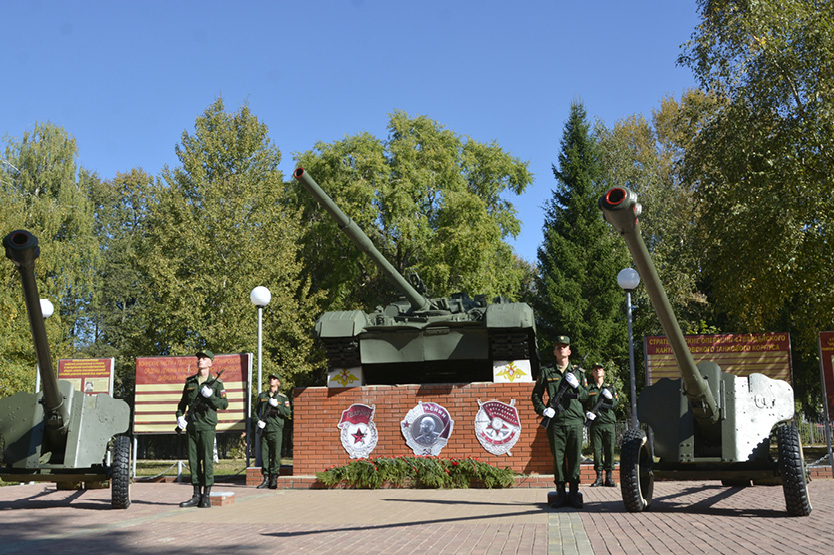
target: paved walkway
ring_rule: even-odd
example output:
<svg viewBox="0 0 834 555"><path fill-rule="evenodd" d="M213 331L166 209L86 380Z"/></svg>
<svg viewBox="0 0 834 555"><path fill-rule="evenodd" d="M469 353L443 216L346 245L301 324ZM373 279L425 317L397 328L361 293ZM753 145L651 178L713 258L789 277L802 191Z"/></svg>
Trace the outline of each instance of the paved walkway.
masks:
<svg viewBox="0 0 834 555"><path fill-rule="evenodd" d="M0 554L31 553L193 553L197 554L286 552L334 555L343 553L580 554L725 553L741 554L830 553L834 542L834 480L816 480L808 485L814 512L804 519L786 516L782 487L726 488L712 482L656 482L652 511L636 514L625 512L618 488L584 488L585 510L552 510L546 505L547 489L517 488L506 490L260 490L240 485L215 484L214 492L234 492L234 504L208 509L179 509L177 503L191 496L190 485L141 482L132 486L132 506L126 510L110 510L110 490L57 491L53 484L0 487Z"/></svg>

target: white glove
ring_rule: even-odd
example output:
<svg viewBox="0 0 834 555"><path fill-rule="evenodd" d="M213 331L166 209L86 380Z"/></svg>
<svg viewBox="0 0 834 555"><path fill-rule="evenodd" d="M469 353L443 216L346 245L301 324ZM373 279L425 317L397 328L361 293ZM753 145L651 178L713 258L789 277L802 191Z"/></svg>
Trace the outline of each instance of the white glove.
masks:
<svg viewBox="0 0 834 555"><path fill-rule="evenodd" d="M552 407L548 407L544 409L543 414L544 417L551 418L556 414L554 409Z"/></svg>
<svg viewBox="0 0 834 555"><path fill-rule="evenodd" d="M201 390L201 394L206 398L208 398L212 396L213 390L209 387L206 385L204 385Z"/></svg>
<svg viewBox="0 0 834 555"><path fill-rule="evenodd" d="M179 416L177 419L177 424L180 429L185 430L187 426L187 422L185 418L183 416Z"/></svg>
<svg viewBox="0 0 834 555"><path fill-rule="evenodd" d="M611 393L608 389L603 389L601 393L606 399L611 400L613 397Z"/></svg>
<svg viewBox="0 0 834 555"><path fill-rule="evenodd" d="M569 385L575 389L579 387L579 382L578 380L573 373L569 372L565 375L565 379Z"/></svg>
<svg viewBox="0 0 834 555"><path fill-rule="evenodd" d="M586 418L590 421L594 421L597 416L597 415L590 411L586 413Z"/></svg>
<svg viewBox="0 0 834 555"><path fill-rule="evenodd" d="M278 404L278 400L274 398L270 398L269 400L269 404L273 407L277 407L279 403Z"/></svg>
<svg viewBox="0 0 834 555"><path fill-rule="evenodd" d="M259 420L257 424L258 428L262 429L266 426L266 422L265 421Z"/></svg>

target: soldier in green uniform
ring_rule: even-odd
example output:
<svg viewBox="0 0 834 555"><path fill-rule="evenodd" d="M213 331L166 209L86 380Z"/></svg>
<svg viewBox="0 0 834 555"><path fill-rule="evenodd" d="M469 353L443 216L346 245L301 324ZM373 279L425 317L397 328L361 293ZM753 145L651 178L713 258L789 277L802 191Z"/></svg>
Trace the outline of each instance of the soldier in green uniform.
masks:
<svg viewBox="0 0 834 555"><path fill-rule="evenodd" d="M557 486L557 495L552 503L552 507L560 507L567 502L575 508L581 508L583 504L579 491L581 451L583 442L584 414L583 402L588 399L587 383L581 370L571 367L569 358L571 353L569 336L559 335L554 346L555 365L543 367L532 393L532 401L537 414L551 418L547 431L551 451L554 461L554 479ZM558 410L545 403L543 397L546 390L548 397L548 403L557 396L561 387L567 388L558 405ZM565 492L566 482L570 487L569 494Z"/></svg>
<svg viewBox="0 0 834 555"><path fill-rule="evenodd" d="M291 410L289 398L279 391L281 383L280 377L274 373L269 375L269 390L259 393L254 407L257 430L261 439L261 450L263 481L257 488L261 489L267 486L271 489L277 489L277 483L281 462L282 437L285 420L291 416Z"/></svg>
<svg viewBox="0 0 834 555"><path fill-rule="evenodd" d="M183 507L198 506L202 508L210 507L210 493L214 481L213 458L217 419L217 410L225 410L229 405L222 381L211 375L210 370L213 364L214 354L208 350L202 350L196 353L198 373L186 379L182 396L177 409L177 421L179 428L186 431L188 446L188 456L193 488L193 497L179 505Z"/></svg>
<svg viewBox="0 0 834 555"><path fill-rule="evenodd" d="M589 393L586 405L587 411L586 416L590 424L589 429L594 457L594 469L596 473L596 480L590 485L594 487L603 486L602 471L605 470L605 477L604 486L615 487L612 475L613 469L616 418L614 410L618 405L618 396L613 386L604 382L605 371L602 363L595 363L591 369L592 379L588 389Z"/></svg>

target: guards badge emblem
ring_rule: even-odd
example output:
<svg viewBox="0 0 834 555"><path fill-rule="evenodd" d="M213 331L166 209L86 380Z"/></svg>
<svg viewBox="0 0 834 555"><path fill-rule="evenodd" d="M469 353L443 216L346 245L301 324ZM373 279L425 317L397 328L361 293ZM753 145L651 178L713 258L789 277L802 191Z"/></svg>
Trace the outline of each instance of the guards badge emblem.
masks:
<svg viewBox="0 0 834 555"><path fill-rule="evenodd" d="M510 451L520 438L521 426L518 411L514 406L515 398L508 404L495 400L488 401L483 404L478 398L479 409L474 422L476 436L485 450L494 455L512 454Z"/></svg>
<svg viewBox="0 0 834 555"><path fill-rule="evenodd" d="M343 411L338 426L341 431L340 436L342 445L352 459L367 458L377 445L378 437L377 429L373 419L375 407L362 404L353 404L347 409Z"/></svg>
<svg viewBox="0 0 834 555"><path fill-rule="evenodd" d="M425 403L421 402L411 409L401 423L401 429L407 444L413 451L416 456L438 456L447 443L452 431L454 422L446 409L438 404L429 402Z"/></svg>

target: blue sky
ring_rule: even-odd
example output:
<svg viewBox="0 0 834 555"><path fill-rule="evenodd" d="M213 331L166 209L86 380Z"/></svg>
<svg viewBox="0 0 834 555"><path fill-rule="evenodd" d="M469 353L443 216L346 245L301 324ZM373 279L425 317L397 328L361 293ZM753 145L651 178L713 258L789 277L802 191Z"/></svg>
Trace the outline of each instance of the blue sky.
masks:
<svg viewBox="0 0 834 555"><path fill-rule="evenodd" d="M0 92L0 137L19 138L37 123L49 121L65 128L77 140L79 164L107 179L138 166L156 176L165 164L176 166L175 146L185 131L192 133L195 120L220 95L231 112L245 102L270 131L270 137L283 153L282 170L287 178L294 168L293 153L310 150L317 141L330 142L365 131L385 139L389 113L397 110L430 117L455 132L482 142L494 142L528 163L536 181L520 196L510 196L524 225L518 238L510 241L520 256L534 263L542 237L543 207L556 183L552 174L571 101L582 100L590 117L611 124L636 112L649 116L665 96L678 97L695 83L690 71L674 62L698 23L695 0L489 1L308 0L282 1L107 1L4 0L0 5L0 53L3 59Z"/></svg>

